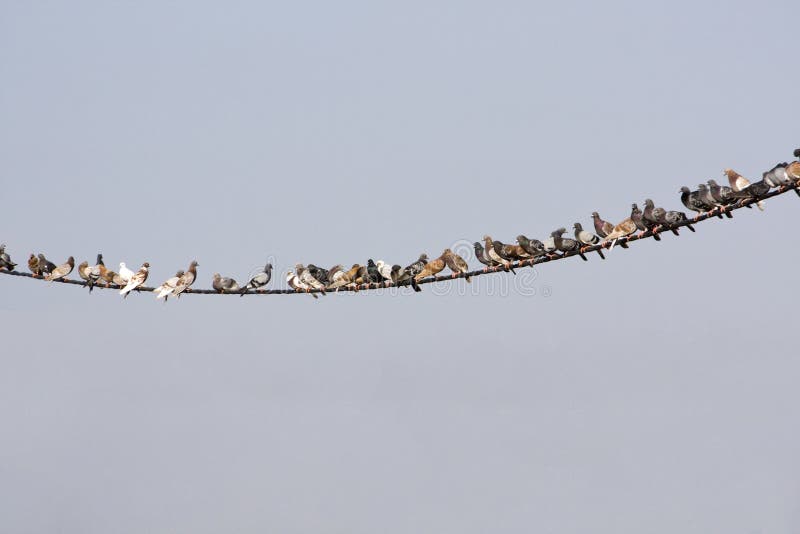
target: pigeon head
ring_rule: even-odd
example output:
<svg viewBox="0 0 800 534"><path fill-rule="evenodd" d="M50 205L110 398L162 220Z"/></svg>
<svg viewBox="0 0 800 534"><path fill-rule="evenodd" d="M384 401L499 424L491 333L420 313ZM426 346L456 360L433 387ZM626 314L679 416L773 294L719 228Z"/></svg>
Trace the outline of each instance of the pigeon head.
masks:
<svg viewBox="0 0 800 534"><path fill-rule="evenodd" d="M706 183L712 187L718 187L718 183L715 180L711 179Z"/></svg>
<svg viewBox="0 0 800 534"><path fill-rule="evenodd" d="M573 229L579 231L579 232L582 231L582 227L581 223L577 222L573 224Z"/></svg>
<svg viewBox="0 0 800 534"><path fill-rule="evenodd" d="M599 213L595 211L596 212L592 212L592 218L595 219L595 220L600 218Z"/></svg>
<svg viewBox="0 0 800 534"><path fill-rule="evenodd" d="M799 159L800 159L800 148L798 148L794 150L793 155Z"/></svg>
<svg viewBox="0 0 800 534"><path fill-rule="evenodd" d="M264 272L267 272L272 271L273 267L274 266L270 263L267 263L264 268Z"/></svg>
<svg viewBox="0 0 800 534"><path fill-rule="evenodd" d="M691 193L690 189L688 187L684 186L682 186L679 191L679 192L684 193Z"/></svg>
<svg viewBox="0 0 800 534"><path fill-rule="evenodd" d="M654 208L654 203L651 199L647 198L649 199L645 199L644 203L645 207L650 208Z"/></svg>
<svg viewBox="0 0 800 534"><path fill-rule="evenodd" d="M426 261L428 260L428 256L426 253L422 253L419 257L419 261Z"/></svg>
<svg viewBox="0 0 800 534"><path fill-rule="evenodd" d="M144 262L142 266L144 268L149 268L150 266L151 265L147 262Z"/></svg>
<svg viewBox="0 0 800 534"><path fill-rule="evenodd" d="M707 188L706 184L698 184L698 190L702 192L707 190Z"/></svg>

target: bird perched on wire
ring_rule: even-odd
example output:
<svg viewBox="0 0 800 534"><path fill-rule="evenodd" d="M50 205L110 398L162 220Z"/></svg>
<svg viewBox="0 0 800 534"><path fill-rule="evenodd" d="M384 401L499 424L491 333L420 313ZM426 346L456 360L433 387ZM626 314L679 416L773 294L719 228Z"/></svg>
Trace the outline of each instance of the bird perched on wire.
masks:
<svg viewBox="0 0 800 534"><path fill-rule="evenodd" d="M370 283L381 283L384 279L373 259L369 258L367 264L367 272L368 278Z"/></svg>
<svg viewBox="0 0 800 534"><path fill-rule="evenodd" d="M164 298L166 303L168 299L169 295L173 292L180 282L185 272L179 269L173 277L169 278L159 286L155 288L154 293L156 293L156 299Z"/></svg>
<svg viewBox="0 0 800 534"><path fill-rule="evenodd" d="M611 242L609 249L612 251L619 239L626 237L636 232L637 228L632 219L629 217L614 226L612 231L604 238L603 242Z"/></svg>
<svg viewBox="0 0 800 534"><path fill-rule="evenodd" d="M150 265L148 262L144 262L139 270L131 276L124 288L120 290L120 294L127 298L127 295L133 290L143 285L147 279Z"/></svg>
<svg viewBox="0 0 800 534"><path fill-rule="evenodd" d="M762 173L762 180L769 184L773 188L785 185L790 185L792 181L787 173L787 168L790 164L786 162L783 162L776 165L768 171Z"/></svg>
<svg viewBox="0 0 800 534"><path fill-rule="evenodd" d="M516 242L525 252L529 258L536 258L545 255L544 244L537 239L530 239L521 234L516 237Z"/></svg>
<svg viewBox="0 0 800 534"><path fill-rule="evenodd" d="M592 215L593 223L596 232L599 237L603 239L607 237L614 229L614 225L611 223L604 220L599 216L598 212L593 212ZM623 242L619 245L624 248L628 248L628 244Z"/></svg>
<svg viewBox="0 0 800 534"><path fill-rule="evenodd" d="M91 271L91 267L89 266L88 261L83 261L78 265L77 270L79 276L83 281L87 283L87 286L91 281L89 275Z"/></svg>
<svg viewBox="0 0 800 534"><path fill-rule="evenodd" d="M116 286L119 288L124 287L127 282L117 273L110 269L104 268L102 273L101 278L105 283L105 287Z"/></svg>
<svg viewBox="0 0 800 534"><path fill-rule="evenodd" d="M564 254L571 252L577 252L584 261L588 261L588 260L580 249L581 249L580 243L577 240L569 238L564 238L563 235L567 229L562 227L552 232L551 235L556 249Z"/></svg>
<svg viewBox="0 0 800 534"><path fill-rule="evenodd" d="M272 276L273 264L267 262L261 272L254 275L241 290L242 297L247 291L255 289L256 290L266 286L270 281Z"/></svg>
<svg viewBox="0 0 800 534"><path fill-rule="evenodd" d="M296 291L301 292L309 292L311 288L307 284L303 283L297 275L293 271L289 270L287 273L286 278L287 283L290 287ZM314 299L318 299L318 295L314 293L309 293Z"/></svg>
<svg viewBox="0 0 800 534"><path fill-rule="evenodd" d="M320 290L323 295L325 294L325 285L321 282L312 276L310 272L303 265L299 263L295 265L295 270L299 278L305 285L314 289Z"/></svg>
<svg viewBox="0 0 800 534"><path fill-rule="evenodd" d="M656 207L651 199L645 199L644 203L643 218L643 222L649 227L651 231L655 233L667 227L674 235L678 236L680 235L677 228L671 227L668 226L665 219L666 211L664 208Z"/></svg>
<svg viewBox="0 0 800 534"><path fill-rule="evenodd" d="M592 246L598 244L600 240L598 236L588 231L583 229L581 223L575 222L573 226L575 239L582 245L586 247ZM601 249L597 248L596 251L600 256L605 261L605 257Z"/></svg>
<svg viewBox="0 0 800 534"><path fill-rule="evenodd" d="M13 271L17 265L17 264L12 261L9 254L5 250L6 245L2 244L0 247L0 269L5 269L9 271Z"/></svg>
<svg viewBox="0 0 800 534"><path fill-rule="evenodd" d="M70 256L64 264L58 266L51 270L51 272L44 276L45 280L52 281L64 279L71 273L74 268L74 257Z"/></svg>
<svg viewBox="0 0 800 534"><path fill-rule="evenodd" d="M686 214L683 212L671 210L666 212L664 217L665 223L671 226L672 225L683 223L689 220ZM690 231L695 232L695 230L691 224L686 224L686 226Z"/></svg>
<svg viewBox="0 0 800 534"><path fill-rule="evenodd" d="M640 232L640 237L647 232L651 230L649 222L644 219L644 214L635 202L632 205L631 218L637 228ZM660 236L654 232L652 234L653 238L657 241L661 240Z"/></svg>
<svg viewBox="0 0 800 534"><path fill-rule="evenodd" d="M722 172L727 176L731 189L735 192L742 192L750 186L750 181L732 169L726 169ZM764 211L764 204L761 200L756 203L759 210Z"/></svg>
<svg viewBox="0 0 800 534"><path fill-rule="evenodd" d="M218 273L214 273L212 280L212 288L219 293L235 293L240 291L240 287L238 283L233 279L229 277L223 277Z"/></svg>
<svg viewBox="0 0 800 534"><path fill-rule="evenodd" d="M178 297L189 288L195 281L197 277L197 267L199 266L198 262L193 260L190 264L187 270L183 275L173 291L172 292L172 297Z"/></svg>
<svg viewBox="0 0 800 534"><path fill-rule="evenodd" d="M447 267L453 272L453 277L459 274L466 274L468 271L468 265L464 258L450 250L448 247L443 253L443 258ZM469 276L465 276L465 280L469 283L471 280Z"/></svg>
<svg viewBox="0 0 800 534"><path fill-rule="evenodd" d="M324 285L329 284L328 277L329 270L317 266L313 264L309 264L306 269L308 270L309 274L317 280Z"/></svg>
<svg viewBox="0 0 800 534"><path fill-rule="evenodd" d="M119 274L123 281L127 282L133 277L135 273L131 269L127 268L126 264L121 261L119 269ZM98 263L98 268L102 263L102 254L97 256L101 259Z"/></svg>
<svg viewBox="0 0 800 534"><path fill-rule="evenodd" d="M389 281L389 282L393 281L392 276L392 266L387 264L382 260L378 260L376 263L376 268L380 275L381 275L382 281Z"/></svg>
<svg viewBox="0 0 800 534"><path fill-rule="evenodd" d="M39 264L39 260L37 256L33 253L31 253L28 260L28 267L31 272L34 276L41 276L41 270Z"/></svg>
<svg viewBox="0 0 800 534"><path fill-rule="evenodd" d="M506 255L503 251L503 244L499 241L497 246L490 236L486 235L483 237L486 254L491 260L503 266L506 272L510 271L516 274L514 270L511 266L511 260L507 257L502 257Z"/></svg>
<svg viewBox="0 0 800 534"><path fill-rule="evenodd" d="M476 258L481 264L485 265L484 272L488 272L488 267L494 267L499 264L490 258L486 252L484 248L480 242L474 242L473 246Z"/></svg>
<svg viewBox="0 0 800 534"><path fill-rule="evenodd" d="M713 209L714 205L708 205L702 200L698 191L691 191L687 186L682 186L680 190L681 196L681 201L686 208L699 214L703 214ZM716 214L721 220L722 215L718 213Z"/></svg>
<svg viewBox="0 0 800 534"><path fill-rule="evenodd" d="M712 206L712 210L717 209L719 213L724 213L728 218L732 218L733 214L723 208L727 206L715 198L710 189L706 184L699 184L698 187L697 192L699 199L707 205L705 206Z"/></svg>
<svg viewBox="0 0 800 534"><path fill-rule="evenodd" d="M404 270L407 275L411 285L415 292L420 292L421 290L416 283L416 277L425 267L429 259L427 253L422 253L416 261L407 266Z"/></svg>
<svg viewBox="0 0 800 534"><path fill-rule="evenodd" d="M40 274L47 275L51 273L56 269L56 265L47 259L43 253L38 254Z"/></svg>
<svg viewBox="0 0 800 534"><path fill-rule="evenodd" d="M422 269L419 273L415 275L414 279L417 283L424 278L429 276L433 276L441 272L445 268L446 264L443 253L443 255L437 258L426 263Z"/></svg>
<svg viewBox="0 0 800 534"><path fill-rule="evenodd" d="M736 203L743 195L736 195L730 187L726 186L720 186L715 180L711 179L707 181L709 192L714 201L725 206L729 206ZM746 205L746 207L751 209L751 205Z"/></svg>

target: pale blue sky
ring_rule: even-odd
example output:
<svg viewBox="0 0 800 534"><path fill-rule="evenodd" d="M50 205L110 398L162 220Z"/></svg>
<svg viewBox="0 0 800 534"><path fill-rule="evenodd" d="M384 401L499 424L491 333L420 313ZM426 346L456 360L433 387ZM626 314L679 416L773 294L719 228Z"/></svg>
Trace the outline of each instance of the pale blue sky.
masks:
<svg viewBox="0 0 800 534"><path fill-rule="evenodd" d="M0 531L40 533L241 532L355 533L682 532L794 533L800 527L797 414L799 365L795 332L798 198L789 194L768 202L766 212L740 210L732 221L702 224L696 233L643 242L585 263L578 259L542 266L524 282L528 291L497 291L499 277L475 279L476 295L425 287L423 294L250 298L188 297L165 306L143 293L131 297L0 276ZM797 128L798 52L791 2L729 3L331 2L21 2L0 0L0 239L22 265L29 252L42 250L54 261L91 259L102 251L109 263L150 261L156 284L197 258L201 285L208 287L213 271L240 278L273 256L278 280L296 262L329 265L379 259L401 264L486 233L510 242L519 233L540 237L598 212L618 220L646 197L675 210L678 187L716 178L730 165L752 179L800 146Z"/></svg>

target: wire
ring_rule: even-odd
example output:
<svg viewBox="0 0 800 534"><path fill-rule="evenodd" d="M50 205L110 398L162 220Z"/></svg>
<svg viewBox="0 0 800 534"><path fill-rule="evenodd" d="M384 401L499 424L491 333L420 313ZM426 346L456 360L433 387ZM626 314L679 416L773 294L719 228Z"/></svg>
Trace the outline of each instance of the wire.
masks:
<svg viewBox="0 0 800 534"><path fill-rule="evenodd" d="M720 214L748 207L762 200L781 195L789 191L795 191L800 197L800 183L789 185L784 185L760 197L740 201L730 205L699 214L695 217L679 223L661 226L655 233L659 234L714 218ZM286 289L248 290L244 295L291 295L350 292L356 292L397 287L412 287L411 280L395 284L390 281L342 287L330 290L315 289L303 290ZM534 266L608 248L611 246L611 242L606 241L593 245L584 247L579 250L561 254L549 254L530 259L519 260L510 264L512 268L522 268ZM506 267L501 265L463 273L455 273L451 275L439 275L428 277L416 282L417 286L432 283L449 281L462 278L474 277L506 271ZM650 230L619 238L615 241L619 245L653 237L654 232ZM238 292L230 293L220 293L212 289L197 289L187 288L183 294L206 295L243 295ZM0 270L0 274L29 278L42 281L46 281L43 277L24 272ZM89 283L82 280L60 279L51 283L69 284L88 287ZM119 290L119 286L94 283L93 288ZM153 292L157 288L141 286L133 290L140 292Z"/></svg>

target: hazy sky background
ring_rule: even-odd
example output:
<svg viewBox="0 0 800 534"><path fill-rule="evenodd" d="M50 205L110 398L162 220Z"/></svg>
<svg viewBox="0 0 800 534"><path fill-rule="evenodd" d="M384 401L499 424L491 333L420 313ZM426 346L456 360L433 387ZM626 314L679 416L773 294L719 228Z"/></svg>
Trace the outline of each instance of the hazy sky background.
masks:
<svg viewBox="0 0 800 534"><path fill-rule="evenodd" d="M796 533L800 527L799 355L796 332L799 199L791 194L769 201L765 213L741 209L734 218L608 253L608 261L575 259L543 266L521 278L480 277L465 295L465 282L416 294L247 297L187 297L163 306L148 294L120 295L1 276L0 289L0 531L26 533L485 533ZM240 278L272 256L280 279L296 261L326 265L381 259L401 264L486 233L510 242L519 232L538 237L598 212L619 220L647 196L674 210L678 188L721 176L728 165L753 178L797 148L798 50L794 2L531 3L527 2L20 2L0 2L0 239L21 265L33 250L61 263L71 253L78 262L103 252L108 264L150 262L155 284L198 259L199 286L208 287L213 271ZM526 287L498 290L500 279Z"/></svg>

